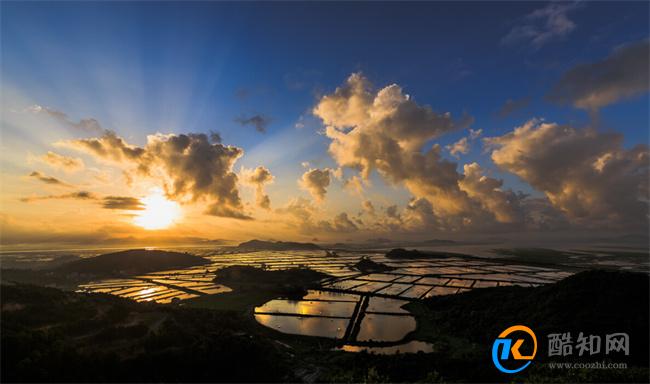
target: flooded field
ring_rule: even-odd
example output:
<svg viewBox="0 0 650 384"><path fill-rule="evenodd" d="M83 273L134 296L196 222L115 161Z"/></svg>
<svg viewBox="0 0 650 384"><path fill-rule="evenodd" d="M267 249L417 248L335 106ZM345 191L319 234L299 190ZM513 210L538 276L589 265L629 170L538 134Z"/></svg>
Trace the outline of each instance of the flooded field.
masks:
<svg viewBox="0 0 650 384"><path fill-rule="evenodd" d="M367 351L373 353L385 353L431 351L433 346L406 338L417 326L415 319L403 306L410 301L434 296L455 294L479 288L516 285L528 287L552 283L575 273L571 269L556 267L505 262L499 260L457 257L397 260L388 258L382 253L341 252L335 256L327 256L324 251L295 251L228 253L211 251L198 254L209 259L212 263L199 267L151 273L131 278L96 281L79 287L82 291L107 293L139 301L152 301L160 303L170 303L200 296L228 292L231 288L212 282L221 268L234 265L246 265L276 270L298 267L307 267L331 275L321 281L319 289L311 290L299 300L273 299L254 309L254 317L258 323L282 333L329 338L339 340L344 351ZM362 273L351 267L363 256L394 269L381 273Z"/></svg>
<svg viewBox="0 0 650 384"><path fill-rule="evenodd" d="M125 279L114 279L97 281L80 286L83 291L108 293L141 301L153 301L161 303L168 303L175 299L182 300L198 296L228 292L230 288L214 283L213 279L221 268L234 265L247 265L275 270L304 266L333 276L321 282L322 290L303 300L340 301L358 301L358 295L411 300L438 295L454 294L477 288L512 285L533 286L554 282L572 274L569 270L544 266L518 264L486 259L454 257L443 259L420 259L398 260L389 259L380 253L363 253L374 261L396 268L388 272L364 274L351 268L360 259L361 254L353 252L341 252L336 256L328 256L322 251L265 251L241 253L221 253L213 250L194 253L209 259L212 263L199 267L157 272ZM308 306L300 306L300 310L308 310ZM311 311L316 311L317 306L312 304Z"/></svg>

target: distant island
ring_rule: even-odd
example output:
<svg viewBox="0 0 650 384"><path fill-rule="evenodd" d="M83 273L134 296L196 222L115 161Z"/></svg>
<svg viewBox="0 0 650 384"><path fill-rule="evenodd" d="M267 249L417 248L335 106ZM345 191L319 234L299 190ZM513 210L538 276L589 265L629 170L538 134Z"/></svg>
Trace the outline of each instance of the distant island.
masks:
<svg viewBox="0 0 650 384"><path fill-rule="evenodd" d="M447 246L452 246L456 245L467 244L467 242L461 242L445 239L438 239L416 240L412 241L404 240L394 240L387 238L377 237L379 238L369 238L362 242L339 242L330 244L326 244L328 248L343 250L358 250L381 249L393 248L398 247L402 248L409 247L424 247Z"/></svg>
<svg viewBox="0 0 650 384"><path fill-rule="evenodd" d="M56 268L56 272L88 274L103 276L132 275L177 268L185 268L200 265L208 264L209 260L191 254L158 250L135 249L118 252L105 254L93 257L71 261Z"/></svg>
<svg viewBox="0 0 650 384"><path fill-rule="evenodd" d="M236 248L240 250L271 250L275 251L298 250L321 250L322 248L316 244L312 243L288 242L278 241L274 242L270 241L266 241L254 239L254 240L247 241L239 244Z"/></svg>

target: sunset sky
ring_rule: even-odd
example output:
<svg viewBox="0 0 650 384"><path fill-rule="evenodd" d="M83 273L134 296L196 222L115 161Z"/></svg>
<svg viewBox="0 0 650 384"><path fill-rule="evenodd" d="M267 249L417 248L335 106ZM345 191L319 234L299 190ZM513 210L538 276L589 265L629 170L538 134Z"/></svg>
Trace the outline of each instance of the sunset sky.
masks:
<svg viewBox="0 0 650 384"><path fill-rule="evenodd" d="M373 3L185 3L3 2L1 6L2 100L0 163L2 174L0 205L2 245L58 244L187 243L202 240L244 240L252 238L310 241L363 241L374 238L409 239L498 237L540 239L577 236L616 236L648 233L649 55L648 2L610 3Z"/></svg>

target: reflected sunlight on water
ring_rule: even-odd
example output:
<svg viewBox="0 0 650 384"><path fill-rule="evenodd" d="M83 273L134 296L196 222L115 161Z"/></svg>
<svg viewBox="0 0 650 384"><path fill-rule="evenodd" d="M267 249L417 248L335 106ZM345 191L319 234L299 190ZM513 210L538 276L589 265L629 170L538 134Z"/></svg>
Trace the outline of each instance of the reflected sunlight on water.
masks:
<svg viewBox="0 0 650 384"><path fill-rule="evenodd" d="M340 339L344 336L349 319L342 319L315 317L284 316L264 315L255 314L255 319L261 324L265 326L279 331L284 333L309 336L315 336Z"/></svg>
<svg viewBox="0 0 650 384"><path fill-rule="evenodd" d="M434 348L433 344L420 341L411 341L406 343L394 346L382 347L374 347L351 345L345 345L335 348L334 350L349 352L360 352L364 351L368 353L387 355L399 353L416 353L420 352L425 353L429 353L433 352Z"/></svg>
<svg viewBox="0 0 650 384"><path fill-rule="evenodd" d="M390 342L402 340L406 335L416 329L416 322L414 318L409 316L379 315L375 314L366 314L362 321L360 331L357 337L357 341L383 341Z"/></svg>

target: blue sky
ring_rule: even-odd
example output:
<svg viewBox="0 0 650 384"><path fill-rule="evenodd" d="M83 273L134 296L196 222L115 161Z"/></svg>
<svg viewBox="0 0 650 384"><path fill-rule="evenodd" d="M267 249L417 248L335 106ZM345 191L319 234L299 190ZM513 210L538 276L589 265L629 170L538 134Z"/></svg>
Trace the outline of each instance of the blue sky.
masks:
<svg viewBox="0 0 650 384"><path fill-rule="evenodd" d="M555 107L539 100L563 71L580 62L588 62L606 56L615 46L647 38L647 3L585 3L568 14L578 27L568 36L535 49L526 45L504 46L499 43L518 20L545 3L484 3L468 7L467 3L368 4L358 3L285 4L163 3L16 3L3 3L3 79L19 86L44 104L67 111L72 116L93 116L116 125L115 129L149 130L164 126L170 117L178 119L176 131L218 130L232 140L248 142L265 139L259 135L239 136L232 120L241 113L266 113L274 119L270 132L292 124L315 103L314 93L330 91L351 73L361 70L378 86L396 82L417 99L440 111L467 112L477 118L477 125L493 130L507 130L517 119L499 120L493 116L508 98L533 97L529 113L552 119L585 119L583 113ZM614 124L621 119L629 125L647 126L647 115L639 108L648 98L637 103L603 112L606 121ZM112 122L103 101L127 105L131 115ZM632 142L639 137L640 129L616 127L630 132ZM119 127L137 122L145 124L142 128ZM101 96L102 86L110 89L113 93Z"/></svg>
<svg viewBox="0 0 650 384"><path fill-rule="evenodd" d="M565 15L575 26L570 32L536 45L527 40L504 42L512 29L531 22L526 16L549 5L543 2L423 3L222 3L218 2L174 3L125 2L113 3L79 2L2 2L2 82L32 103L65 112L73 121L91 116L135 145L145 145L146 134L218 131L225 143L241 147L247 152L237 165L252 167L262 163L271 168L278 179L300 176L303 160L319 167L336 167L326 150L330 141L318 133L323 124L310 113L322 95L331 93L352 73L360 71L378 88L397 82L417 103L457 116L467 113L475 118L473 129L483 129L483 136L501 136L534 117L581 127L593 123L587 110L553 104L543 98L564 72L579 64L602 60L619 46L648 39L648 2L605 2L573 3ZM599 109L599 129L624 133L626 147L648 142L648 93ZM476 161L514 189L541 195L515 175L498 170L477 143L459 164ZM270 118L266 133L257 132L251 125L242 126L234 120L259 114ZM505 117L498 113L507 100L527 100L526 106ZM444 147L467 135L466 131L456 131L434 140ZM457 161L445 151L444 157ZM401 192L402 202L409 196Z"/></svg>

